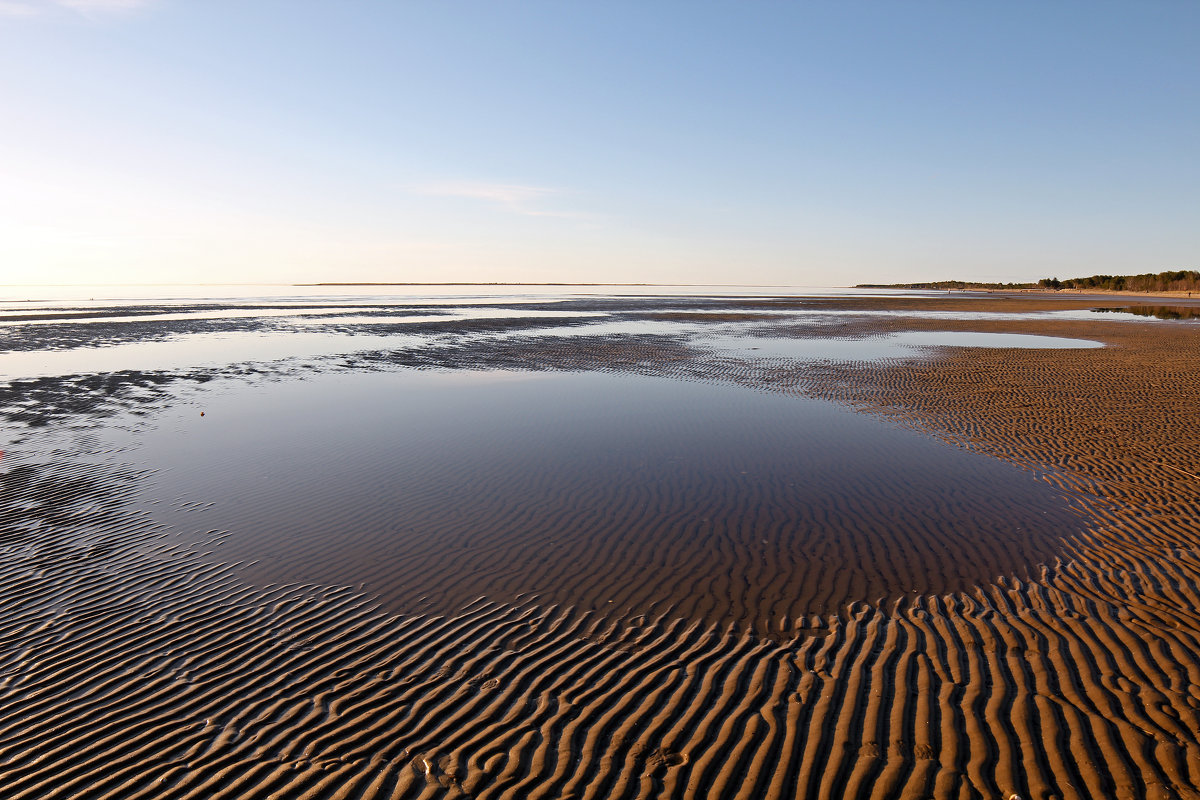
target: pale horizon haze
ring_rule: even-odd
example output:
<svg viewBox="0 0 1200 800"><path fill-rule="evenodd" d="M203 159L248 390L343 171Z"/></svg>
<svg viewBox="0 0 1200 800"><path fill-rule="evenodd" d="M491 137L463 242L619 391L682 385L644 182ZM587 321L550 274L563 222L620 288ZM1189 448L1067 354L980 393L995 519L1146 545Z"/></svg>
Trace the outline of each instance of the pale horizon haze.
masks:
<svg viewBox="0 0 1200 800"><path fill-rule="evenodd" d="M566 282L828 286L947 279L1006 281L1200 268L1200 2L821 2L801 3L303 2L275 0L0 0L0 284L404 282Z"/></svg>

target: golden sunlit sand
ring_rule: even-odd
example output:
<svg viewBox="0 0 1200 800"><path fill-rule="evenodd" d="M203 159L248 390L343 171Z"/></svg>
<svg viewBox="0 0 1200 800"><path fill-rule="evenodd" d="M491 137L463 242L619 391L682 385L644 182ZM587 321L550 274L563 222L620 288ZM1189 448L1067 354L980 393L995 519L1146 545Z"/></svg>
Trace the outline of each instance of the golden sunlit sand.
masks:
<svg viewBox="0 0 1200 800"><path fill-rule="evenodd" d="M13 382L3 400L15 441L0 461L5 556L0 565L0 794L14 798L768 797L993 798L1200 798L1200 324L1112 314L1047 315L1097 304L1085 297L995 295L990 297L743 299L713 308L621 301L643 320L739 326L760 339L865 343L909 331L1033 334L1104 343L1104 348L922 347L900 356L797 360L760 351L707 350L703 339L619 334L512 336L517 323L463 323L485 338L275 369L111 374L61 385L48 378ZM235 402L328 380L348 393L361 372L406 376L417 368L434 371L410 390L490 391L478 377L541 374L545 391L579 392L576 407L603 417L607 375L618 392L701 392L679 408L679 442L702 444L728 431L760 450L759 468L777 470L808 441L830 441L811 461L822 471L836 466L838 439L771 431L794 405L828 400L828 428L849 408L880 429L875 460L894 474L854 472L809 495L714 450L687 450L640 473L614 434L581 465L551 448L561 414L504 443L534 442L474 465L470 439L439 452L416 432L392 453L339 435L337 406L304 416L303 443L257 438L258 416L234 428ZM344 500L327 503L321 486L336 474L354 476ZM192 460L152 474L158 441ZM429 442L437 442L437 395L429 395ZM350 545L323 549L322 532L337 529ZM651 416L642 438L656 443L665 423ZM832 316L795 319L779 313L803 308ZM522 420L518 385L508 420ZM246 535L275 521L270 540ZM938 497L943 480L962 495Z"/></svg>

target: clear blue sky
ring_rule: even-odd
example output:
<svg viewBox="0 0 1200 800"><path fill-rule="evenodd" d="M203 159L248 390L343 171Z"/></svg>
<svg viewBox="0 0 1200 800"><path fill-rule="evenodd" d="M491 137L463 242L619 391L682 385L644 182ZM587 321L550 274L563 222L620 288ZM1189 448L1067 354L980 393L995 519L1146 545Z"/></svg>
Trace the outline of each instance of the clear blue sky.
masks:
<svg viewBox="0 0 1200 800"><path fill-rule="evenodd" d="M834 285L928 279L1017 280L1200 267L1200 2L735 2L306 2L302 0L0 0L0 283L299 281L562 281Z"/></svg>

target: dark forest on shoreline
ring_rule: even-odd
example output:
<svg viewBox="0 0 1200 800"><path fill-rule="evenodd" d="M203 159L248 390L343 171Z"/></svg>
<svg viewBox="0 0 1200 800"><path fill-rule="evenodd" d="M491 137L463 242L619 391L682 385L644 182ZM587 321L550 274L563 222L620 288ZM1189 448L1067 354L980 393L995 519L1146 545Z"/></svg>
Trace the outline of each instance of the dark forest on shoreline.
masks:
<svg viewBox="0 0 1200 800"><path fill-rule="evenodd" d="M859 284L854 288L891 289L968 290L975 289L999 290L1044 289L1056 290L1063 289L1109 291L1155 292L1200 291L1200 272L1193 270L1179 270L1124 276L1098 275L1080 278L1059 279L1055 277L1042 279L1036 283L990 283L955 280L894 284Z"/></svg>

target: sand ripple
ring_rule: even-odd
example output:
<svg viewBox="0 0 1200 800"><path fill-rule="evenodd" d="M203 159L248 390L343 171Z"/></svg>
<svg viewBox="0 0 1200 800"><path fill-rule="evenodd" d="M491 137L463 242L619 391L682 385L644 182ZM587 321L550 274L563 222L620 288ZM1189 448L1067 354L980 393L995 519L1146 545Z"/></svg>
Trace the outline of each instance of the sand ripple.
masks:
<svg viewBox="0 0 1200 800"><path fill-rule="evenodd" d="M449 613L396 614L353 588L294 582L253 588L221 554L220 530L183 544L135 500L141 476L109 452L55 453L4 466L0 580L0 787L11 798L708 797L1200 797L1200 424L1200 332L1009 322L1008 330L1102 336L1111 346L1086 352L972 351L914 364L831 364L798 372L782 364L740 364L684 353L666 365L613 344L614 358L588 351L543 364L555 367L597 360L610 369L665 374L823 396L932 432L974 451L1035 468L1087 512L1086 524L1035 574L875 602L842 600L819 614L794 610L775 632L722 623L668 597L649 614L570 606L548 595L470 600Z"/></svg>

